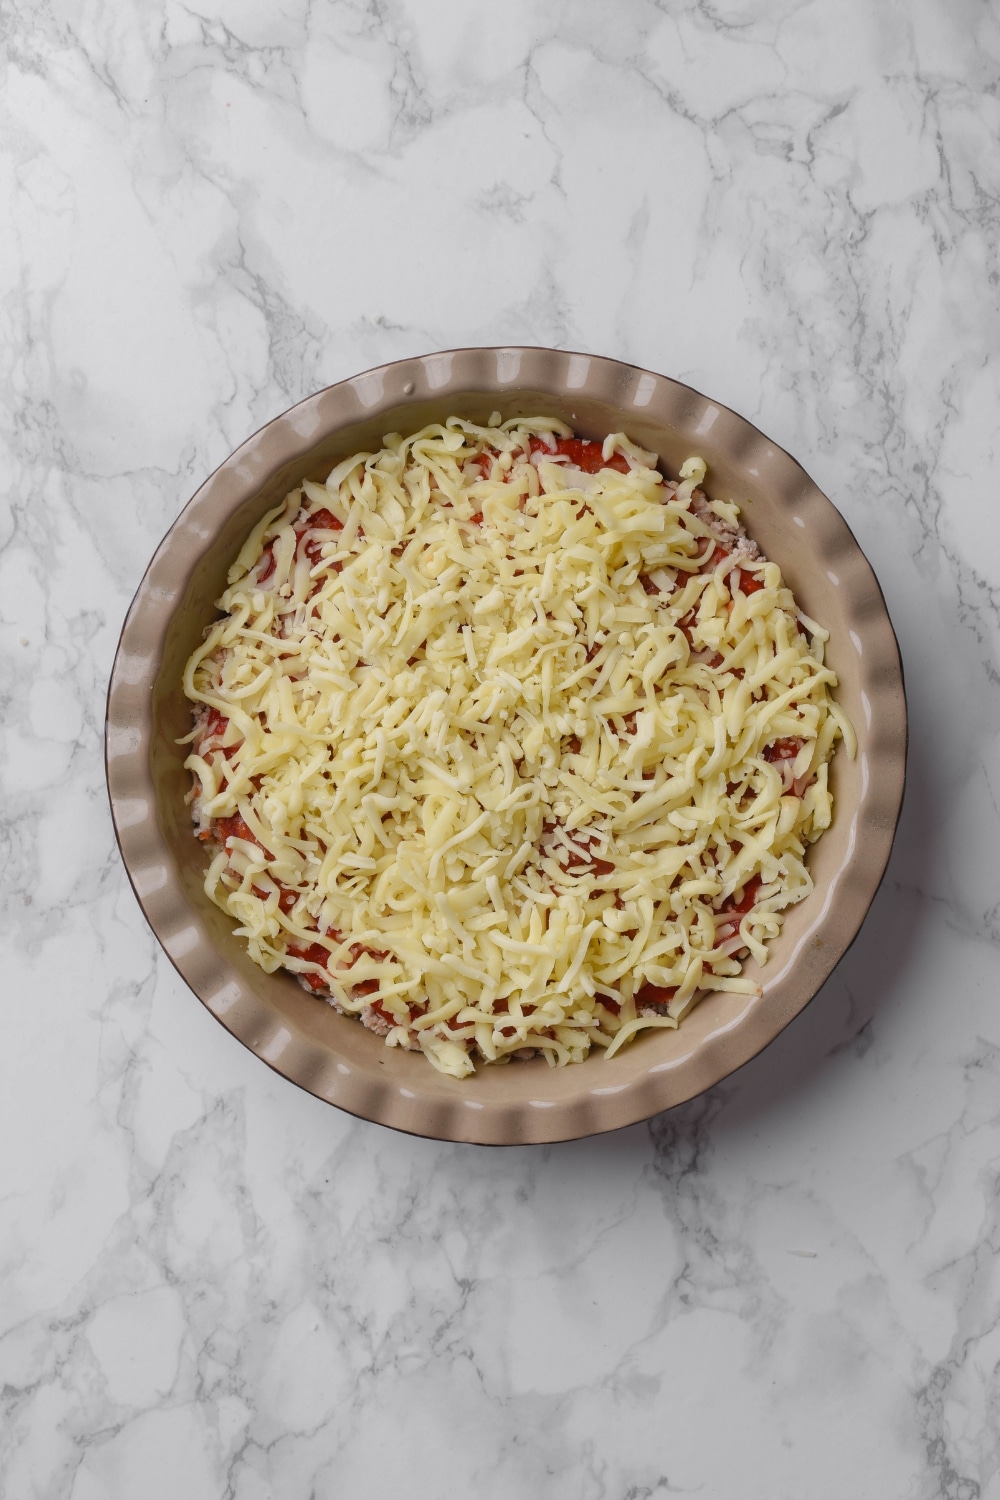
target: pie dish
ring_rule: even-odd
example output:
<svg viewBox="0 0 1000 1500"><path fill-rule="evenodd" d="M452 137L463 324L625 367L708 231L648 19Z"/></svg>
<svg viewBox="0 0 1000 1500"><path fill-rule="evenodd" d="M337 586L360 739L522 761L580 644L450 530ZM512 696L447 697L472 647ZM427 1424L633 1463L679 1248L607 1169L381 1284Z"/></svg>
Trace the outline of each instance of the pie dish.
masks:
<svg viewBox="0 0 1000 1500"><path fill-rule="evenodd" d="M126 619L109 689L106 751L109 792L121 852L141 906L168 956L203 1003L238 1039L284 1076L353 1114L424 1136L499 1144L568 1139L623 1126L681 1102L717 1082L765 1046L817 991L860 928L887 862L901 800L905 765L906 715L898 648L875 577L841 516L792 459L741 417L678 382L604 358L537 348L465 349L396 362L316 393L256 433L204 483L158 547ZM249 960L228 919L203 893L204 851L191 834L181 740L191 724L180 681L184 664L211 619L230 562L253 525L302 479L323 480L337 461L361 449L377 448L388 431L407 432L456 413L484 423L495 410L506 418L544 410L586 437L619 431L656 453L670 475L695 451L708 463L710 497L736 501L751 536L780 569L803 609L831 632L826 658L839 677L838 699L858 732L857 759L838 753L833 764L834 823L809 855L815 890L788 918L759 977L762 995L710 994L675 1031L655 1031L607 1062L598 1054L568 1068L550 1068L537 1058L457 1079L432 1071L418 1055L384 1048L377 1038L305 993L287 973L266 974Z"/></svg>

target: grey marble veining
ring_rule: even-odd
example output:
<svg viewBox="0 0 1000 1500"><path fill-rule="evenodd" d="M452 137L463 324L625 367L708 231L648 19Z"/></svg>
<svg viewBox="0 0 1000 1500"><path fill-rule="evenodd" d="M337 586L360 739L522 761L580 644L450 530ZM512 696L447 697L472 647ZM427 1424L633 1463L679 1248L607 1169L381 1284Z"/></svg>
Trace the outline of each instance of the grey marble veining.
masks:
<svg viewBox="0 0 1000 1500"><path fill-rule="evenodd" d="M1000 11L983 0L675 0L486 5L483 0L6 2L0 11L0 453L0 828L3 1052L0 1058L0 1494L13 1500L254 1500L405 1493L423 1500L641 1500L686 1493L726 1500L996 1500L1000 1495L1000 955L1000 521L996 511L1000 352ZM860 938L817 1000L765 1054L702 1100L609 1139L496 1153L409 1139L347 1118L285 1084L234 1043L184 989L144 925L115 852L102 782L102 697L124 611L154 546L197 484L250 431L308 392L370 365L435 348L510 340L610 353L681 378L741 411L796 455L841 508L877 570L902 644L913 727L909 792L890 872Z"/></svg>

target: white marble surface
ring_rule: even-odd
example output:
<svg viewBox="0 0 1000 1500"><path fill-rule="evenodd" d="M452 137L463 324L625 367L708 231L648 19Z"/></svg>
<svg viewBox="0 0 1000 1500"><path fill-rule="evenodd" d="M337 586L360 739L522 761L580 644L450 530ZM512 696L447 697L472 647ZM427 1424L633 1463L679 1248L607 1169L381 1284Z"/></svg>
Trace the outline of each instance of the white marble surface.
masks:
<svg viewBox="0 0 1000 1500"><path fill-rule="evenodd" d="M638 1500L683 1493L728 1500L1000 1498L1000 1072L997 417L1000 380L1000 12L982 0L552 0L115 0L7 0L2 9L0 300L2 721L2 1048L0 1052L0 1494L12 1500L249 1500L406 1495L418 1500ZM890 873L859 941L820 996L765 1055L702 1100L618 1136L552 1148L492 1152L406 1138L345 1117L286 1084L232 1041L181 985L144 925L115 852L102 775L102 697L124 611L154 545L203 476L252 430L305 393L378 362L435 348L509 340L614 354L680 377L741 411L799 457L845 513L881 578L905 656L913 726L910 786Z"/></svg>

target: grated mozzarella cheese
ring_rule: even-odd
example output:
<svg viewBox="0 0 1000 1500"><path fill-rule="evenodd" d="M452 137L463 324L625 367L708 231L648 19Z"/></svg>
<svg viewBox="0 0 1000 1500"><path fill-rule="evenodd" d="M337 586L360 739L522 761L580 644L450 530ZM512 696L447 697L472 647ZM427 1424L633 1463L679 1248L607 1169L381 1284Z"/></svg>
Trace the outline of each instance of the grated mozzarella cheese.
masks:
<svg viewBox="0 0 1000 1500"><path fill-rule="evenodd" d="M259 522L231 568L219 618L185 667L184 690L196 708L189 768L196 833L217 848L206 875L206 891L234 919L253 959L270 973L283 965L334 1006L457 1077L486 1062L539 1052L553 1065L579 1061L597 1044L610 1055L644 1028L672 1027L706 990L757 991L740 970L747 951L762 963L785 909L812 889L804 853L833 817L826 769L838 737L853 754L853 730L829 692L837 681L822 659L826 632L799 612L779 573L738 527L736 506L706 499L702 460L689 458L674 484L622 433L588 445L547 416L478 426L457 417L338 464L324 486L307 481Z"/></svg>

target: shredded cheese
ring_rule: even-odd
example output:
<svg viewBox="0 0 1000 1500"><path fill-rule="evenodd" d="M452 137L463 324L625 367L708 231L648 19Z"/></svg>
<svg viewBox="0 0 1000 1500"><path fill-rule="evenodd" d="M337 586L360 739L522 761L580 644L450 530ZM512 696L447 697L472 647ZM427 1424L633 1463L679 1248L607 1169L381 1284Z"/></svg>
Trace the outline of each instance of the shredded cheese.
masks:
<svg viewBox="0 0 1000 1500"><path fill-rule="evenodd" d="M307 481L257 525L231 568L218 619L186 666L183 688L196 708L188 758L196 833L214 846L205 890L234 919L253 959L270 973L283 965L319 995L398 1045L421 1049L435 1067L460 1078L484 1061L541 1053L552 1065L580 1061L596 1044L610 1056L643 1029L673 1026L706 990L757 991L740 969L747 951L763 962L784 910L811 890L805 849L832 821L827 766L839 737L853 754L853 730L830 693L837 680L822 660L826 632L799 612L778 571L739 530L735 506L704 497L705 464L691 457L673 483L622 433L588 444L550 417L499 419L484 428L455 417L338 464L324 486Z"/></svg>

